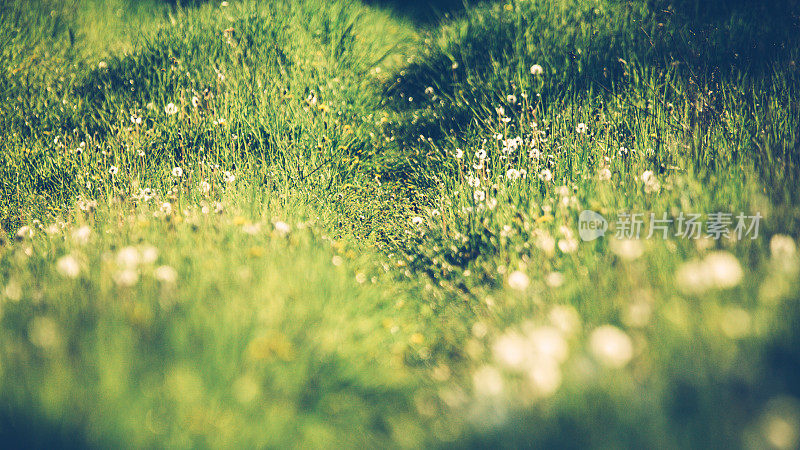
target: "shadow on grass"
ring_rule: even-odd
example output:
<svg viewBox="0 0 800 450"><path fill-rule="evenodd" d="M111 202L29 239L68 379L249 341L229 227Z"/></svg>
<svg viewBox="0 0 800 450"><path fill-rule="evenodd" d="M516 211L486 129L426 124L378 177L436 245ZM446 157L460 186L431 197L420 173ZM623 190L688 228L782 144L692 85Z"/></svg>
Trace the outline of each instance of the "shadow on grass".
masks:
<svg viewBox="0 0 800 450"><path fill-rule="evenodd" d="M371 6L377 6L386 8L392 11L398 16L409 20L419 26L432 25L453 15L457 15L471 6L475 6L483 3L487 3L494 0L435 0L431 1L419 0L363 0L364 3Z"/></svg>
<svg viewBox="0 0 800 450"><path fill-rule="evenodd" d="M545 113L572 103L576 98L617 96L621 93L634 93L645 84L631 75L635 72L661 80L677 80L679 85L665 91L664 102L695 104L705 102L709 107L699 111L692 108L691 122L708 131L710 124L721 122L724 104L715 94L732 86L758 93L778 89L783 93L800 87L800 75L797 64L800 30L800 4L786 0L755 2L737 1L654 0L634 2L614 1L599 5L567 0L563 2L519 2L509 11L498 8L477 8L467 11L461 24L445 29L447 38L444 44L434 42L421 52L422 56L397 72L384 87L385 107L401 115L413 116L413 120L400 121L390 129L398 149L413 147L421 135L434 139L466 131L486 117L492 117L495 107L502 106L508 113L520 108L506 102L504 94L525 92L529 95L538 95L538 105ZM800 163L796 139L784 128L773 127L776 134L763 148L782 145L781 153L796 163ZM757 102L749 97L738 103L754 124L759 122ZM528 72L534 63L544 66L546 73L537 80ZM788 86L775 88L776 75ZM760 132L754 129L749 133L757 138ZM427 161L414 161L410 166L423 164Z"/></svg>
<svg viewBox="0 0 800 450"><path fill-rule="evenodd" d="M0 441L4 448L22 448L37 449L41 448L80 449L92 448L87 439L83 430L70 424L58 423L27 411L4 404L0 410Z"/></svg>

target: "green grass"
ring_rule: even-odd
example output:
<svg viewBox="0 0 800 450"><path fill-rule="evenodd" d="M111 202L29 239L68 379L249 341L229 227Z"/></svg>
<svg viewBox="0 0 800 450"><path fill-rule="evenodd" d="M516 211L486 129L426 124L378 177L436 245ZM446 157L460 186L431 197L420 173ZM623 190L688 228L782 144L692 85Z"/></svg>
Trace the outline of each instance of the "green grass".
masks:
<svg viewBox="0 0 800 450"><path fill-rule="evenodd" d="M796 447L800 441L798 238L799 113L798 10L790 2L759 5L660 1L642 2L543 0L479 5L432 23L360 2L202 2L180 6L168 2L42 1L0 5L0 440L26 446L257 447ZM616 240L619 212L644 213L644 237L652 216L723 212L761 216L758 238ZM611 222L607 236L587 243L578 238L580 212L589 208Z"/></svg>

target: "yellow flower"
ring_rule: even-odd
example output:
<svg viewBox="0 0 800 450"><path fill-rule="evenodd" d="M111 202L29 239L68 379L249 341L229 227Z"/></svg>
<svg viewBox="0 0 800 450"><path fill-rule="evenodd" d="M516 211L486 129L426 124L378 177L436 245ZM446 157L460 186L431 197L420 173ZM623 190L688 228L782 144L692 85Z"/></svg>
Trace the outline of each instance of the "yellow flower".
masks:
<svg viewBox="0 0 800 450"><path fill-rule="evenodd" d="M250 359L255 360L263 360L276 357L285 361L292 359L294 355L294 351L291 343L283 334L274 332L269 334L258 337L252 340L248 346L247 353Z"/></svg>
<svg viewBox="0 0 800 450"><path fill-rule="evenodd" d="M255 247L251 247L248 251L248 256L255 258L256 258L260 257L264 255L264 249L260 247L254 246Z"/></svg>

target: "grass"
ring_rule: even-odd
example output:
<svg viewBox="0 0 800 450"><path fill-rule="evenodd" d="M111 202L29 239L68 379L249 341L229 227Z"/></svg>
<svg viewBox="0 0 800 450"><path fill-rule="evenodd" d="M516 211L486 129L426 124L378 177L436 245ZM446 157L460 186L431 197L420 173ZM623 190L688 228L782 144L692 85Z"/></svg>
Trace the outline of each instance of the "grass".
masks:
<svg viewBox="0 0 800 450"><path fill-rule="evenodd" d="M798 116L798 9L788 1L752 6L743 3L641 2L550 0L476 5L432 22L385 7L346 1L192 3L100 1L70 3L41 0L0 5L0 194L0 439L20 446L131 447L440 447L796 447L800 441L798 322ZM741 216L761 216L757 235L647 237L652 220L698 213L705 224L715 212L730 213L732 231ZM587 208L603 215L611 226L604 238L581 241L579 214ZM642 214L642 239L623 239L622 211ZM760 13L775 18L774 27L753 19Z"/></svg>

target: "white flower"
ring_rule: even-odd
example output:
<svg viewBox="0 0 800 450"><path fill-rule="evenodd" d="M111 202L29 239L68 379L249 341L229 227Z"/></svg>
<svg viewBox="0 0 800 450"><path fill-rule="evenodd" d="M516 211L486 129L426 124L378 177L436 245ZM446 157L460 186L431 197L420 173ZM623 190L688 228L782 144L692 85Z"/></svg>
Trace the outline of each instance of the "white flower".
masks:
<svg viewBox="0 0 800 450"><path fill-rule="evenodd" d="M57 270L62 276L73 279L77 278L80 273L80 265L78 261L74 256L70 255L66 255L58 259L56 266Z"/></svg>
<svg viewBox="0 0 800 450"><path fill-rule="evenodd" d="M530 284L530 280L528 276L523 272L518 270L511 273L508 278L508 283L509 287L515 290L522 291L526 290Z"/></svg>
<svg viewBox="0 0 800 450"><path fill-rule="evenodd" d="M260 224L256 223L255 224L251 223L247 223L242 226L242 231L247 234L251 235L255 235L259 233L261 229L261 228Z"/></svg>
<svg viewBox="0 0 800 450"><path fill-rule="evenodd" d="M195 96L194 95L191 99L191 102L194 108L198 108L200 104L200 100L199 97Z"/></svg>
<svg viewBox="0 0 800 450"><path fill-rule="evenodd" d="M578 247L578 241L572 237L567 237L558 241L558 248L564 253L572 253L576 251Z"/></svg>
<svg viewBox="0 0 800 450"><path fill-rule="evenodd" d="M542 358L534 363L527 373L528 379L535 394L539 397L548 397L555 393L561 385L562 379L561 369L558 364L554 361L546 358Z"/></svg>
<svg viewBox="0 0 800 450"><path fill-rule="evenodd" d="M211 191L211 186L209 182L205 180L204 180L199 183L199 190L200 190L202 194L207 194Z"/></svg>
<svg viewBox="0 0 800 450"><path fill-rule="evenodd" d="M411 221L413 225L419 225L423 223L424 221L425 220L421 217L417 216L411 218Z"/></svg>
<svg viewBox="0 0 800 450"><path fill-rule="evenodd" d="M234 174L229 171L225 171L223 175L223 178L226 183L230 184L234 182L236 178Z"/></svg>
<svg viewBox="0 0 800 450"><path fill-rule="evenodd" d="M19 240L29 239L33 237L35 233L33 228L29 226L26 225L19 228L16 233L16 238Z"/></svg>
<svg viewBox="0 0 800 450"><path fill-rule="evenodd" d="M135 268L140 262L140 253L135 247L129 246L120 249L117 255L116 262L117 260L117 265L123 268Z"/></svg>
<svg viewBox="0 0 800 450"><path fill-rule="evenodd" d="M456 149L455 155L456 159L462 159L464 155L464 154L463 150L459 149Z"/></svg>
<svg viewBox="0 0 800 450"><path fill-rule="evenodd" d="M84 225L73 231L72 238L75 243L79 245L85 245L88 243L91 236L91 229L87 226Z"/></svg>
<svg viewBox="0 0 800 450"><path fill-rule="evenodd" d="M574 334L580 329L581 323L580 317L577 311L572 306L564 305L554 305L547 316L551 323L563 333L570 335Z"/></svg>
<svg viewBox="0 0 800 450"><path fill-rule="evenodd" d="M507 102L511 104L516 104L517 102L517 98L515 95L511 94L508 94L506 98Z"/></svg>
<svg viewBox="0 0 800 450"><path fill-rule="evenodd" d="M61 345L63 341L57 324L53 319L46 317L36 317L31 323L28 333L31 343L45 350L52 350Z"/></svg>
<svg viewBox="0 0 800 450"><path fill-rule="evenodd" d="M98 64L98 68L101 70L107 69L108 68L108 64L104 61L100 61Z"/></svg>
<svg viewBox="0 0 800 450"><path fill-rule="evenodd" d="M505 111L503 107L502 106L495 108L496 112L499 116L503 116L505 115ZM499 138L502 139L502 138L503 137Z"/></svg>
<svg viewBox="0 0 800 450"><path fill-rule="evenodd" d="M544 72L542 65L535 64L531 66L530 71L532 75L542 75Z"/></svg>
<svg viewBox="0 0 800 450"><path fill-rule="evenodd" d="M553 288L557 288L563 285L565 278L563 274L559 272L556 271L548 273L545 277L545 284L549 287Z"/></svg>
<svg viewBox="0 0 800 450"><path fill-rule="evenodd" d="M173 210L172 207L171 203L167 202L163 202L161 206L161 212L162 212L166 215L171 215Z"/></svg>
<svg viewBox="0 0 800 450"><path fill-rule="evenodd" d="M642 173L641 178L644 184L644 189L646 193L658 192L661 187L660 183L655 176L654 171L648 170Z"/></svg>
<svg viewBox="0 0 800 450"><path fill-rule="evenodd" d="M141 263L146 264L151 264L155 262L158 258L158 253L159 255L158 249L149 244L145 244L139 248L141 259Z"/></svg>
<svg viewBox="0 0 800 450"><path fill-rule="evenodd" d="M473 193L473 197L476 202L481 202L485 200L486 196L485 192L482 190L475 190Z"/></svg>
<svg viewBox="0 0 800 450"><path fill-rule="evenodd" d="M429 86L424 91L426 95L430 95L429 96L434 94L434 90L433 87Z"/></svg>
<svg viewBox="0 0 800 450"><path fill-rule="evenodd" d="M538 176L541 181L548 182L552 180L552 172L548 169L543 169L539 174Z"/></svg>
<svg viewBox="0 0 800 450"><path fill-rule="evenodd" d="M551 359L559 363L563 363L568 358L569 352L569 347L560 330L551 326L542 326L534 329L528 333L528 339L532 348L539 359L544 358Z"/></svg>
<svg viewBox="0 0 800 450"><path fill-rule="evenodd" d="M496 368L487 365L482 367L475 372L473 376L473 385L477 394L488 397L500 395L503 391L504 385L501 373Z"/></svg>
<svg viewBox="0 0 800 450"><path fill-rule="evenodd" d="M175 283L177 279L178 275L176 270L170 266L166 265L158 266L154 271L154 275L155 279L163 283L170 284Z"/></svg>
<svg viewBox="0 0 800 450"><path fill-rule="evenodd" d="M576 128L576 132L580 134L586 134L588 130L588 128L586 124L584 123L579 123Z"/></svg>
<svg viewBox="0 0 800 450"><path fill-rule="evenodd" d="M503 141L503 153L508 154L514 152L519 146L522 142L522 139L519 137L515 137L517 138L507 139Z"/></svg>
<svg viewBox="0 0 800 450"><path fill-rule="evenodd" d="M611 174L612 176L610 169L606 167L602 167L598 172L598 179L602 181L606 181L611 179Z"/></svg>
<svg viewBox="0 0 800 450"><path fill-rule="evenodd" d="M520 171L516 169L512 168L509 168L506 173L506 177L510 180L514 181L520 178Z"/></svg>
<svg viewBox="0 0 800 450"><path fill-rule="evenodd" d="M471 175L467 177L467 182L468 186L475 188L479 187L481 183L481 181L479 177Z"/></svg>
<svg viewBox="0 0 800 450"><path fill-rule="evenodd" d="M139 276L137 271L133 269L124 269L114 274L113 278L116 283L121 286L128 287L132 286L136 284Z"/></svg>
<svg viewBox="0 0 800 450"><path fill-rule="evenodd" d="M492 354L495 360L504 367L512 369L522 369L532 358L532 349L525 337L515 332L506 332L495 341L492 347Z"/></svg>
<svg viewBox="0 0 800 450"><path fill-rule="evenodd" d="M620 239L616 240L612 240L609 244L610 250L622 259L628 261L632 261L640 257L644 252L644 248L640 240L633 239Z"/></svg>
<svg viewBox="0 0 800 450"><path fill-rule="evenodd" d="M164 110L167 115L173 115L177 113L178 111L178 107L173 103L168 103L164 109Z"/></svg>
<svg viewBox="0 0 800 450"><path fill-rule="evenodd" d="M797 249L795 242L790 236L779 234L775 234L770 241L770 250L771 254L774 259L785 259L794 257Z"/></svg>
<svg viewBox="0 0 800 450"><path fill-rule="evenodd" d="M629 336L621 330L611 325L605 325L596 329L591 333L589 345L591 351L594 356L602 365L612 368L620 368L625 366L633 357L633 343Z"/></svg>
<svg viewBox="0 0 800 450"><path fill-rule="evenodd" d="M277 232L281 235L285 235L289 233L291 230L291 226L286 223L282 221L278 221L274 223L274 227Z"/></svg>
<svg viewBox="0 0 800 450"><path fill-rule="evenodd" d="M690 261L681 265L676 273L676 280L678 287L686 294L701 294L710 289L725 289L737 286L741 281L744 274L740 264L735 256L728 252L722 251L709 253L703 260Z"/></svg>
<svg viewBox="0 0 800 450"><path fill-rule="evenodd" d="M184 173L182 168L180 167L174 167L171 172L172 176L176 178L178 178L182 177Z"/></svg>
<svg viewBox="0 0 800 450"><path fill-rule="evenodd" d="M113 165L109 167L108 172L109 174L113 176L117 174L118 172L118 168L115 166Z"/></svg>

